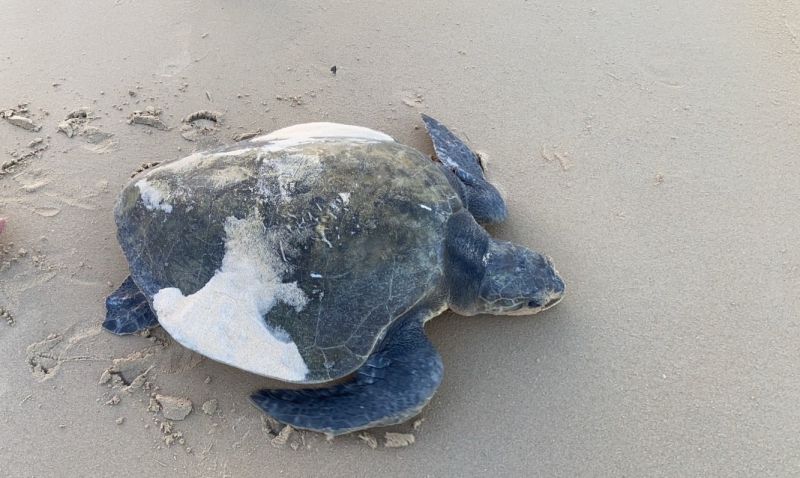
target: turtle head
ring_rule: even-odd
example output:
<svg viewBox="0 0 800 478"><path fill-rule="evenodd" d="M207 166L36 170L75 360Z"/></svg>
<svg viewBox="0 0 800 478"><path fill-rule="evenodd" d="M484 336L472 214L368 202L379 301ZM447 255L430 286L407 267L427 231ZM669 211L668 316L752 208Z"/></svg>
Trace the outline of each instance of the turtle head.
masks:
<svg viewBox="0 0 800 478"><path fill-rule="evenodd" d="M547 309L557 304L563 297L565 290L565 284L554 267L550 258L527 248L508 242L490 240L484 257L485 271L477 292L477 298L475 302L476 312L498 315L531 315Z"/></svg>
<svg viewBox="0 0 800 478"><path fill-rule="evenodd" d="M565 284L554 267L550 258L522 246L508 242L495 240L467 213L457 213L448 222L448 237L445 262L449 287L448 303L451 309L461 315L491 314L496 315L530 315L552 307L561 300L565 290Z"/></svg>

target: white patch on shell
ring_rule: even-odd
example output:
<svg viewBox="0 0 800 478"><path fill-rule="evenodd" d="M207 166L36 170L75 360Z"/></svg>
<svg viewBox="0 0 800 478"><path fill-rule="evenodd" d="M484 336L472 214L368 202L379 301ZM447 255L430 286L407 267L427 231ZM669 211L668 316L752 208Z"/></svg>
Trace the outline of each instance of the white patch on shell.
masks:
<svg viewBox="0 0 800 478"><path fill-rule="evenodd" d="M428 211L432 211L432 208L428 206L423 204L419 204L419 207Z"/></svg>
<svg viewBox="0 0 800 478"><path fill-rule="evenodd" d="M262 152L274 152L282 150L292 146L295 146L313 141L309 139L297 140L291 139L289 140L283 140L272 142L258 146L247 146L243 148L219 153L216 153L217 156L238 156L249 151L251 151L255 148Z"/></svg>
<svg viewBox="0 0 800 478"><path fill-rule="evenodd" d="M283 150L287 148L330 138L342 138L358 142L377 141L384 141L395 142L392 137L381 132L364 127L324 122L307 123L290 126L270 133L253 138L247 142L251 145L235 150L217 154L223 156L234 156L239 155L251 149L253 143L266 143L257 147L264 152L274 152Z"/></svg>
<svg viewBox="0 0 800 478"><path fill-rule="evenodd" d="M395 142L392 137L384 133L364 127L326 122L314 122L294 125L263 135L248 140L243 148L230 151L211 154L204 152L199 152L178 160L168 162L149 172L148 176L157 170L170 170L177 173L199 168L205 160L213 161L215 157L228 156L237 156L257 148L263 152L274 152L283 150L290 147L313 142L321 139L332 138L343 138L361 142L376 141L384 141ZM267 143L262 145L256 145L252 143ZM230 180L236 180L232 176ZM223 181L228 178L221 178Z"/></svg>
<svg viewBox="0 0 800 478"><path fill-rule="evenodd" d="M284 155L280 161L264 161L259 172L258 190L263 198L275 198L279 196L282 201L291 201L292 193L296 182L322 174L322 168L319 156L298 153ZM277 178L278 191L271 190L267 178Z"/></svg>
<svg viewBox="0 0 800 478"><path fill-rule="evenodd" d="M284 140L302 140L314 138L348 138L381 141L395 141L392 137L384 133L364 127L326 122L314 122L295 125L280 129L267 134L252 139L253 142Z"/></svg>
<svg viewBox="0 0 800 478"><path fill-rule="evenodd" d="M160 323L173 338L186 347L217 361L260 375L290 381L302 381L309 370L296 345L284 330L270 329L263 318L279 300L301 311L308 299L296 283L283 283L280 279L286 268L277 251L276 240L270 239L259 214L255 212L244 219L227 218L225 226L226 237L225 252L221 267L201 289L186 297L178 288L164 288L155 294L153 304Z"/></svg>
<svg viewBox="0 0 800 478"><path fill-rule="evenodd" d="M212 182L215 187L222 187L231 184L243 182L253 176L252 172L246 168L240 166L228 165L227 167L219 169L215 169L207 175L208 180Z"/></svg>
<svg viewBox="0 0 800 478"><path fill-rule="evenodd" d="M158 209L163 211L166 213L171 213L173 208L169 203L167 203L162 192L145 179L140 179L135 185L139 190L142 201L147 210L153 210Z"/></svg>
<svg viewBox="0 0 800 478"><path fill-rule="evenodd" d="M146 173L146 177L148 177L159 171L167 170L176 173L186 172L200 168L203 161L211 157L206 152L198 152L177 160L172 160L161 164L156 168L151 169Z"/></svg>
<svg viewBox="0 0 800 478"><path fill-rule="evenodd" d="M340 192L338 194L344 205L348 205L350 200L351 194L350 192Z"/></svg>
<svg viewBox="0 0 800 478"><path fill-rule="evenodd" d="M208 167L209 163L213 163L218 156L222 156L231 155L228 153L210 154L206 152L199 152L180 159L163 163L156 168L149 170L146 174L145 178L150 178L155 174L165 171L169 171L177 175L203 169L204 173L203 178L208 181L215 187L222 187L232 184L242 182L250 178L253 174L247 167L234 164L229 164L222 168ZM233 153L240 154L248 150L239 150Z"/></svg>

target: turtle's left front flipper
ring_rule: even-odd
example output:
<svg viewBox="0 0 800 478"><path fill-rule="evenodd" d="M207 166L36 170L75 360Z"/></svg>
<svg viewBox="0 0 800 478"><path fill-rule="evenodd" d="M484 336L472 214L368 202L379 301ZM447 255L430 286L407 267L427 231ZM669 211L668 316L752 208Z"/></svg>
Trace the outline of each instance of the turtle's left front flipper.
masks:
<svg viewBox="0 0 800 478"><path fill-rule="evenodd" d="M447 170L458 178L460 185L460 194L467 208L476 220L482 224L503 222L507 216L507 209L503 199L498 190L486 180L478 155L446 127L435 119L422 113L423 120L431 138L437 158Z"/></svg>
<svg viewBox="0 0 800 478"><path fill-rule="evenodd" d="M157 318L151 309L145 296L136 285L129 275L121 286L106 299L106 306L107 314L102 326L111 332L118 335L126 335L135 333L158 325Z"/></svg>
<svg viewBox="0 0 800 478"><path fill-rule="evenodd" d="M320 389L288 390L262 390L250 396L253 402L265 412L279 421L296 427L325 433L334 436L368 428L402 423L416 415L433 396L442 378L443 368L440 356L424 334L422 322L416 316L401 319L390 327L383 341L363 366L359 369L351 382Z"/></svg>

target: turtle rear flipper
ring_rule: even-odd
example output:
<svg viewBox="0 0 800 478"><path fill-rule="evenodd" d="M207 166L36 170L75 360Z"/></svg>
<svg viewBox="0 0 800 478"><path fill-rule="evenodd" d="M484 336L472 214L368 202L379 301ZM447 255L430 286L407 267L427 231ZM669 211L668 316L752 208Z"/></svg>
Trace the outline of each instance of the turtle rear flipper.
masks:
<svg viewBox="0 0 800 478"><path fill-rule="evenodd" d="M442 379L443 367L440 356L425 336L421 320L416 316L401 319L390 327L382 343L358 371L352 381L327 388L295 390L260 390L251 396L252 401L265 412L279 421L296 427L325 433L333 436L373 427L392 425L406 421L416 415L432 397Z"/></svg>
<svg viewBox="0 0 800 478"><path fill-rule="evenodd" d="M432 141L437 158L447 170L453 173L461 183L461 196L467 208L479 223L499 223L507 218L507 208L498 190L486 180L480 160L477 154L459 138L437 120L422 113L422 117Z"/></svg>
<svg viewBox="0 0 800 478"><path fill-rule="evenodd" d="M145 296L135 284L129 275L119 288L106 299L106 306L107 314L102 326L111 332L118 335L126 335L135 333L158 325L157 318L151 309Z"/></svg>

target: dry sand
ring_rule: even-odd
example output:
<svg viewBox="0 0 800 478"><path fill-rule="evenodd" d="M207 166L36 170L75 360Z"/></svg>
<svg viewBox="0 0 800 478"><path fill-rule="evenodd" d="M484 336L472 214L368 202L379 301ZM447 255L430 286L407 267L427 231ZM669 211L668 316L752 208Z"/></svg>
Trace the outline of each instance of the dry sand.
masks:
<svg viewBox="0 0 800 478"><path fill-rule="evenodd" d="M2 5L0 61L0 138L4 167L0 177L0 216L9 219L0 239L0 306L6 311L0 324L0 467L3 476L452 476L786 476L800 474L800 251L798 247L800 10L796 1L695 1L451 2L351 2L321 3L117 0L68 2L10 1ZM537 317L502 318L442 316L427 327L446 364L445 381L416 428L410 424L327 441L319 435L281 429L248 403L246 395L266 381L192 355L158 331L151 337L115 337L100 331L104 298L126 275L126 264L116 242L112 211L116 193L136 168L252 132L318 119L358 124L388 132L402 141L430 152L418 112L426 112L457 129L490 159L490 174L507 194L511 219L492 233L550 253L568 283L568 297L557 307ZM413 445L386 449L386 433L414 434ZM222 113L222 120L181 120L202 109ZM163 417L165 402L179 408L172 421Z"/></svg>

